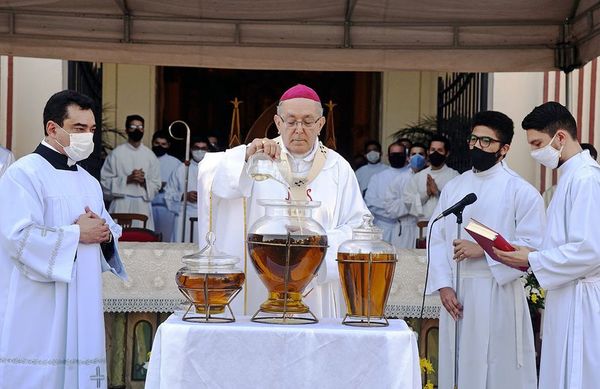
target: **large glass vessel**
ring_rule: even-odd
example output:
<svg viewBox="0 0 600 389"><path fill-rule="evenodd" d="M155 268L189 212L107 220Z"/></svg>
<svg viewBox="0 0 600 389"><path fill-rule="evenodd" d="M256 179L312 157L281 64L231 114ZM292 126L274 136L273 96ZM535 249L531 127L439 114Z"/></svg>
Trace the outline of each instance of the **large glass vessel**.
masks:
<svg viewBox="0 0 600 389"><path fill-rule="evenodd" d="M268 290L268 297L253 317L252 321L280 324L305 324L317 322L317 319L306 304L302 300L303 291L316 274L322 264L327 248L327 236L322 226L311 217L312 210L320 206L320 202L276 200L260 200L259 204L265 207L265 215L259 219L250 227L247 238L247 245L251 260L261 280Z"/></svg>
<svg viewBox="0 0 600 389"><path fill-rule="evenodd" d="M245 274L235 266L239 261L239 259L220 252L214 247L215 237L210 231L207 235L207 245L200 252L185 256L181 259L185 265L176 273L176 281L180 291L188 300L190 304L183 317L184 321L205 322L234 322L235 318L229 304L241 290L245 279Z"/></svg>
<svg viewBox="0 0 600 389"><path fill-rule="evenodd" d="M344 242L339 246L337 259L341 283L347 309L347 313L342 324L358 326L387 326L388 322L385 316L385 308L393 279L397 259L394 247L383 240L383 231L373 225L373 216L365 215L361 226L353 230L352 239Z"/></svg>

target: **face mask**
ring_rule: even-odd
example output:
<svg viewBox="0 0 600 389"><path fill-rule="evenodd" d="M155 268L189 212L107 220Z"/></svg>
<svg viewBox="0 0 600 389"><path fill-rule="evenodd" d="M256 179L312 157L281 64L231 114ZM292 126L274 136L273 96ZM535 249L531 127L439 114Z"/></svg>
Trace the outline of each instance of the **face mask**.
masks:
<svg viewBox="0 0 600 389"><path fill-rule="evenodd" d="M476 147L472 147L474 148L469 151L473 168L479 171L484 171L489 169L495 165L497 161L499 156L499 152L486 152Z"/></svg>
<svg viewBox="0 0 600 389"><path fill-rule="evenodd" d="M426 162L425 157L419 154L416 154L410 157L410 165L413 170L418 171L422 169L425 166Z"/></svg>
<svg viewBox="0 0 600 389"><path fill-rule="evenodd" d="M373 164L377 163L380 159L380 152L374 150L370 150L365 156L369 163Z"/></svg>
<svg viewBox="0 0 600 389"><path fill-rule="evenodd" d="M429 160L432 166L437 167L439 167L444 164L445 160L446 160L446 156L437 152L432 152L429 156Z"/></svg>
<svg viewBox="0 0 600 389"><path fill-rule="evenodd" d="M153 145L152 150L158 158L166 154L167 152L167 148L160 146L154 146Z"/></svg>
<svg viewBox="0 0 600 389"><path fill-rule="evenodd" d="M555 169L558 165L560 156L562 152L564 146L562 146L560 150L556 150L552 145L552 143L556 137L556 133L547 145L539 149L531 151L531 157L538 162L546 167L551 169Z"/></svg>
<svg viewBox="0 0 600 389"><path fill-rule="evenodd" d="M128 131L127 133L128 139L134 142L138 142L142 139L143 135L143 131L135 130L133 131Z"/></svg>
<svg viewBox="0 0 600 389"><path fill-rule="evenodd" d="M192 150L191 152L193 160L198 163L203 159L206 153L206 150Z"/></svg>
<svg viewBox="0 0 600 389"><path fill-rule="evenodd" d="M69 133L60 126L55 125L63 131L68 134L70 139L69 146L64 146L56 139L57 143L62 146L66 154L70 159L67 164L70 166L74 165L75 163L85 159L93 152L94 146L93 137L93 133L89 132L85 133Z"/></svg>
<svg viewBox="0 0 600 389"><path fill-rule="evenodd" d="M405 166L406 162L406 157L405 153L390 153L388 159L389 157L390 166L393 168L401 168Z"/></svg>

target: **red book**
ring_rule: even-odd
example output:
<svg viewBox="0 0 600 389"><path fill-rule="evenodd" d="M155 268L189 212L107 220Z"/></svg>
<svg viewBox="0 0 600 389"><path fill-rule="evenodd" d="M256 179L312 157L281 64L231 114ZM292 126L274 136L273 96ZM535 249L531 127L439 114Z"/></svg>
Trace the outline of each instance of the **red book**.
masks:
<svg viewBox="0 0 600 389"><path fill-rule="evenodd" d="M505 251L516 251L516 249L499 233L473 219L471 219L465 229L490 257L499 262L504 263L493 251L491 247L495 247L500 250ZM527 271L528 267L523 267L507 265L522 271Z"/></svg>

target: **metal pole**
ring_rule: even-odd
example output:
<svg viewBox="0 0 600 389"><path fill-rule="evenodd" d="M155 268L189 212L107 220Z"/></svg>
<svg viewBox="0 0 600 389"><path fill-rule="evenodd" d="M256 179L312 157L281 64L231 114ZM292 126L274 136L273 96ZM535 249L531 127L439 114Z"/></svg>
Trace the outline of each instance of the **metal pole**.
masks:
<svg viewBox="0 0 600 389"><path fill-rule="evenodd" d="M173 134L172 129L173 125L179 123L183 124L186 129L186 145L184 161L185 169L184 191L183 194L183 202L181 236L181 242L185 242L186 223L187 213L187 195L188 187L189 169L190 161L189 157L190 151L190 129L188 124L181 120L177 120L172 122L169 126L168 130L171 137L178 140L183 140L183 137L177 137Z"/></svg>
<svg viewBox="0 0 600 389"><path fill-rule="evenodd" d="M454 389L458 389L459 365L459 342L460 338L459 331L459 317L455 321L455 333L454 339L455 343L454 352ZM459 304L460 304L460 268L461 262L457 260L456 265L456 278L455 287L456 297ZM462 211L456 213L457 223L457 239L461 239L462 213Z"/></svg>

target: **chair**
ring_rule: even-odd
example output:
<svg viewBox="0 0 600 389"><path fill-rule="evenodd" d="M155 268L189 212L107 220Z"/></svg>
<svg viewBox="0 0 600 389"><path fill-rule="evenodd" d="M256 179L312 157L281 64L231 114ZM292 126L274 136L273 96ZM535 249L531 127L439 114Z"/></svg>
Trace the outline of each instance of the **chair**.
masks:
<svg viewBox="0 0 600 389"><path fill-rule="evenodd" d="M143 228L146 228L148 216L142 214L132 213L112 213L111 216L116 223L120 225L124 228L131 228L134 220L141 221L143 224Z"/></svg>
<svg viewBox="0 0 600 389"><path fill-rule="evenodd" d="M128 227L123 227L122 234L118 241L125 242L161 242L162 238L162 233L157 233L149 229L144 228Z"/></svg>
<svg viewBox="0 0 600 389"><path fill-rule="evenodd" d="M198 220L198 217L191 217L189 218L190 222L190 242L193 242L194 238L194 228L195 224Z"/></svg>
<svg viewBox="0 0 600 389"><path fill-rule="evenodd" d="M425 231L428 225L428 220L422 220L417 222L417 226L419 230L419 236L416 240L416 248L419 249L425 249L427 244L426 242L426 238L424 235L424 229Z"/></svg>

